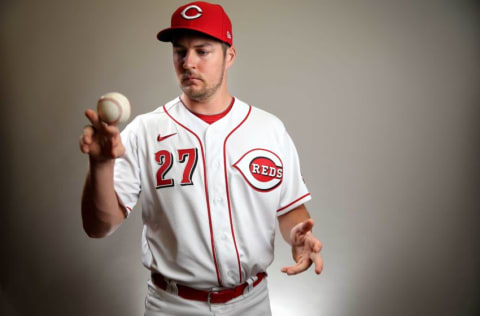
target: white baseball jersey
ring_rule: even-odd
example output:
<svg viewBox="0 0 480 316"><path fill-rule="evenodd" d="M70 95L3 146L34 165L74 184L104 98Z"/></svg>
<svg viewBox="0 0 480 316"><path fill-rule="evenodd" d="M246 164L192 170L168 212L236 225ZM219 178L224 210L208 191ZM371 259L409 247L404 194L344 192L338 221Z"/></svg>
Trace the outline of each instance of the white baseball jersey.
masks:
<svg viewBox="0 0 480 316"><path fill-rule="evenodd" d="M181 284L196 288L232 287L242 283L259 272L264 272L273 260L276 217L289 211L310 199L310 195L302 179L297 151L282 122L271 114L235 99L229 114L210 125L188 110L179 97L154 111L137 117L120 133L126 150L124 156L116 160L114 181L116 193L129 214L140 196L144 222L143 241L143 263L147 268Z"/></svg>

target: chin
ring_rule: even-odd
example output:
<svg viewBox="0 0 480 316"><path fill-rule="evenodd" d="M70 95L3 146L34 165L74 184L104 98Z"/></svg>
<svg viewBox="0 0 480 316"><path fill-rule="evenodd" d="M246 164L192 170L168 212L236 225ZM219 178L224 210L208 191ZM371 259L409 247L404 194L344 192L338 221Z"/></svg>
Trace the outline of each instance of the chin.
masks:
<svg viewBox="0 0 480 316"><path fill-rule="evenodd" d="M201 90L193 89L190 87L182 87L182 91L183 91L185 95L194 100L200 100L204 98L206 94L205 91Z"/></svg>

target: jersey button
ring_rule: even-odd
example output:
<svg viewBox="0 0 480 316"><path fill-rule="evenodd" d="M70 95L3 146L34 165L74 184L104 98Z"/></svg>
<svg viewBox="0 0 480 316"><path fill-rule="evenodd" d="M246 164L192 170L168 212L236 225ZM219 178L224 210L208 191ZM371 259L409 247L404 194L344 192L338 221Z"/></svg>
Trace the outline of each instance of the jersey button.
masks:
<svg viewBox="0 0 480 316"><path fill-rule="evenodd" d="M232 271L230 271L227 273L229 277L233 279L235 275L236 274Z"/></svg>
<svg viewBox="0 0 480 316"><path fill-rule="evenodd" d="M222 234L222 238L221 236L222 240L226 241L228 238L228 237L227 233Z"/></svg>
<svg viewBox="0 0 480 316"><path fill-rule="evenodd" d="M214 162L213 165L215 168L219 168L220 167L220 163L218 160Z"/></svg>

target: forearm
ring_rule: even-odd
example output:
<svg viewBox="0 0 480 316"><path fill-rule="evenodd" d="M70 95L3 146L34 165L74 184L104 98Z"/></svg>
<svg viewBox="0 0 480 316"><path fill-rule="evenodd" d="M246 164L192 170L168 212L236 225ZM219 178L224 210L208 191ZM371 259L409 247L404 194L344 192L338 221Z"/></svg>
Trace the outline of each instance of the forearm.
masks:
<svg viewBox="0 0 480 316"><path fill-rule="evenodd" d="M285 214L278 217L280 231L284 239L287 243L292 244L290 233L291 233L292 228L298 224L303 222L310 218L310 216L304 204L302 204L289 212Z"/></svg>
<svg viewBox="0 0 480 316"><path fill-rule="evenodd" d="M114 231L122 222L125 217L124 213L120 205L114 189L113 179L114 159L108 161L99 163L90 160L90 167L85 182L82 198L82 219L84 229L88 236L95 238L103 237Z"/></svg>

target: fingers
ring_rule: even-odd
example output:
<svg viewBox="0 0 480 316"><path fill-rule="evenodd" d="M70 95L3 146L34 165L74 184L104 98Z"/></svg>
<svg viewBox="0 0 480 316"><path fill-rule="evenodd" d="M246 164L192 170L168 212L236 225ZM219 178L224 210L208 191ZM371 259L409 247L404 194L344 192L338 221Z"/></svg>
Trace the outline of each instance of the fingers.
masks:
<svg viewBox="0 0 480 316"><path fill-rule="evenodd" d="M95 111L89 109L85 111L85 115L91 124L84 127L82 134L80 137L79 144L81 152L89 155L96 160L101 160L117 158L124 154L125 150L121 140L120 131L118 127L114 125L109 125L101 121Z"/></svg>
<svg viewBox="0 0 480 316"><path fill-rule="evenodd" d="M85 115L92 125L96 130L103 133L104 132L110 136L114 136L120 133L118 127L115 125L109 125L101 120L96 112L90 109L85 110Z"/></svg>
<svg viewBox="0 0 480 316"><path fill-rule="evenodd" d="M80 137L80 142L79 140L80 146L80 150L84 153L88 153L90 148L90 144L92 143L92 138L95 133L95 131L93 127L89 125L88 125L84 127L82 134Z"/></svg>
<svg viewBox="0 0 480 316"><path fill-rule="evenodd" d="M280 271L289 275L293 275L298 274L307 270L312 264L313 263L315 267L315 272L317 275L321 273L323 269L323 260L319 252L311 252L309 258L304 258L297 263L297 264L292 266L284 267Z"/></svg>
<svg viewBox="0 0 480 316"><path fill-rule="evenodd" d="M281 271L289 275L294 275L305 271L309 268L312 263L311 259L305 258L301 260L296 264L297 265L282 268Z"/></svg>
<svg viewBox="0 0 480 316"><path fill-rule="evenodd" d="M311 235L311 237L313 240L313 247L312 245L313 252L319 253L322 250L323 246L321 242L317 239Z"/></svg>
<svg viewBox="0 0 480 316"><path fill-rule="evenodd" d="M112 158L117 158L123 155L125 150L123 145L121 141L120 132L117 126L111 125L105 124L107 123L102 122L103 131L104 131L108 138L108 142L110 143L110 154Z"/></svg>
<svg viewBox="0 0 480 316"><path fill-rule="evenodd" d="M303 222L299 223L292 228L290 234L290 238L293 244L303 244L307 233L312 231L312 230L314 223L313 219L309 218L311 219L308 219Z"/></svg>
<svg viewBox="0 0 480 316"><path fill-rule="evenodd" d="M311 261L314 263L315 268L315 272L316 274L320 274L322 272L323 268L323 260L319 252L312 252L310 256Z"/></svg>
<svg viewBox="0 0 480 316"><path fill-rule="evenodd" d="M310 253L309 258L313 263L315 267L315 272L316 274L320 274L323 269L323 260L320 254L320 252L322 248L322 243L317 239L309 232L305 243L306 247L310 249L309 251Z"/></svg>
<svg viewBox="0 0 480 316"><path fill-rule="evenodd" d="M96 129L98 130L101 128L100 125L100 121L98 116L96 112L90 109L88 109L85 111L85 115L87 118Z"/></svg>
<svg viewBox="0 0 480 316"><path fill-rule="evenodd" d="M302 244L297 246L292 246L292 253L295 260L298 264L291 266L282 268L281 271L290 275L298 274L307 270L313 263L315 267L315 273L320 274L323 269L323 260L319 252L322 250L322 243L318 239L314 237L310 230L307 230L307 232L302 234L303 237ZM307 229L313 225L313 221L308 220L302 223L302 227L299 227L298 231L302 230L305 226Z"/></svg>
<svg viewBox="0 0 480 316"><path fill-rule="evenodd" d="M315 267L315 272L317 275L321 273L323 269L323 259L320 254L319 252L311 252L309 257L307 258L302 258L297 264L293 266L283 267L280 271L289 275L293 275L306 271L312 264L313 263Z"/></svg>
<svg viewBox="0 0 480 316"><path fill-rule="evenodd" d="M95 111L88 109L85 111L85 115L92 125L88 125L83 128L83 131L81 136L80 137L80 149L83 153L87 154L90 153L90 145L92 144L94 135L95 135L96 131L100 129L99 120L97 115Z"/></svg>
<svg viewBox="0 0 480 316"><path fill-rule="evenodd" d="M89 125L88 125L83 128L83 132L82 135L83 139L86 144L91 144L93 138L96 132L95 128L93 126Z"/></svg>
<svg viewBox="0 0 480 316"><path fill-rule="evenodd" d="M104 122L100 122L101 127L102 131L106 134L111 137L115 137L120 135L120 131L118 127L114 125L108 125L108 124Z"/></svg>

